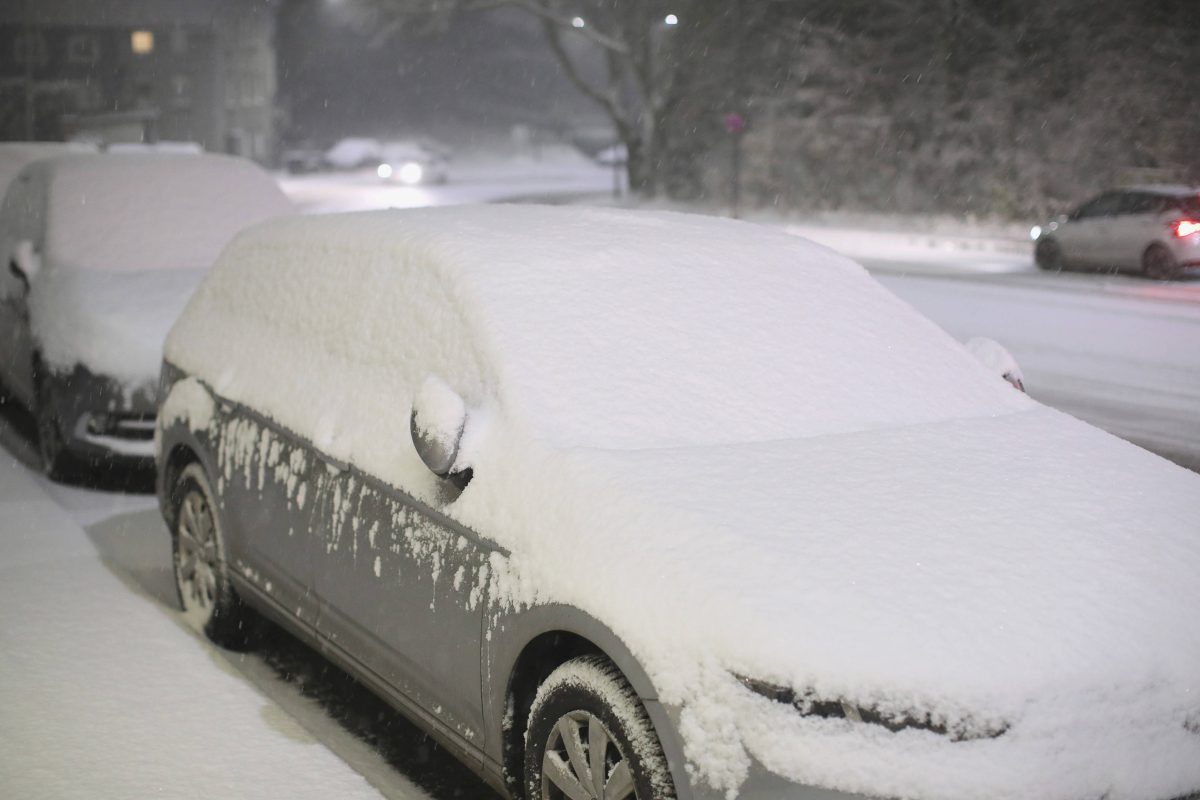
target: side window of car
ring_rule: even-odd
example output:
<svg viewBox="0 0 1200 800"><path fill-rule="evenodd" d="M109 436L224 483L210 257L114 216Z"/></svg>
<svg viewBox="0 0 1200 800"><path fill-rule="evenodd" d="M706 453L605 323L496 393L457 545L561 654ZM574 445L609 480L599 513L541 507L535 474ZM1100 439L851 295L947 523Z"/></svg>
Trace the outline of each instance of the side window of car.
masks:
<svg viewBox="0 0 1200 800"><path fill-rule="evenodd" d="M1105 209L1111 209L1115 204L1115 199L1113 194L1104 194L1085 203L1074 211L1069 218L1073 220L1080 220L1091 219L1106 215L1112 212Z"/></svg>
<svg viewBox="0 0 1200 800"><path fill-rule="evenodd" d="M1127 192L1122 194L1119 213L1123 215L1143 215L1157 213L1161 208L1161 198L1151 194L1136 192Z"/></svg>

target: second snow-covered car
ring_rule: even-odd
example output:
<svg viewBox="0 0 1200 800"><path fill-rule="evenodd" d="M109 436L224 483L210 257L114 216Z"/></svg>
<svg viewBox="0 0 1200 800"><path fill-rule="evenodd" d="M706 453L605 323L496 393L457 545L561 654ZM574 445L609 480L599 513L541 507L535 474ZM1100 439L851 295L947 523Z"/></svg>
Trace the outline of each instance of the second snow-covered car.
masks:
<svg viewBox="0 0 1200 800"><path fill-rule="evenodd" d="M1139 272L1150 278L1167 279L1176 277L1187 268L1200 266L1200 187L1149 185L1106 192L1042 227L1037 225L1031 232L1036 264L1044 271L1076 268L1105 269Z"/></svg>
<svg viewBox="0 0 1200 800"><path fill-rule="evenodd" d="M150 461L158 372L163 339L201 275L240 228L293 210L270 175L248 161L221 156L148 154L69 155L36 161L25 168L11 184L0 208L0 253L6 264L0 279L0 377L6 389L35 414L44 465L54 475L75 460Z"/></svg>
<svg viewBox="0 0 1200 800"><path fill-rule="evenodd" d="M534 800L849 798L1163 800L1200 791L1200 477L1028 398L996 373L1020 380L1011 361L972 345L991 369L840 255L784 232L708 217L592 209L495 206L299 218L262 225L235 238L186 307L166 342L159 427L159 500L173 540L175 577L186 618L219 642L243 644L256 609L301 635L421 724L507 795Z"/></svg>

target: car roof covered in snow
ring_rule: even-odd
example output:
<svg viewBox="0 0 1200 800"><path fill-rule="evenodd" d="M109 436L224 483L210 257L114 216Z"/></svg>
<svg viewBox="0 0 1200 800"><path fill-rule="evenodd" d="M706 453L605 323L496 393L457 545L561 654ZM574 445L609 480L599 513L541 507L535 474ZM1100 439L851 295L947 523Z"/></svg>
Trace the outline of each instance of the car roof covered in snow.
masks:
<svg viewBox="0 0 1200 800"><path fill-rule="evenodd" d="M62 155L30 164L30 176L40 175L46 186L46 251L53 263L76 268L127 271L208 267L232 237L244 227L295 211L270 174L248 160L221 155L148 153Z"/></svg>
<svg viewBox="0 0 1200 800"><path fill-rule="evenodd" d="M0 142L0 198L1 200L9 185L25 166L40 159L71 153L80 153L95 152L95 148L90 145L79 143L45 142Z"/></svg>
<svg viewBox="0 0 1200 800"><path fill-rule="evenodd" d="M748 441L809 436L1011 411L1027 402L934 325L878 285L859 265L821 246L779 230L717 218L661 212L506 205L359 213L282 220L245 232L226 251L176 327L166 355L206 377L221 375L295 430L311 430L316 406L294 401L326 391L295 372L297 363L312 364L312 350L342 354L326 371L377 363L395 384L387 391L408 397L428 374L439 374L472 402L497 401L543 436L568 445L620 448ZM234 342L211 343L185 333L189 329L222 330L256 344L242 352ZM262 381L283 368L278 380L293 387L290 400ZM276 335L281 349L306 347L288 357L263 345ZM355 397L370 393L370 381L358 376ZM331 396L329 414L344 413ZM230 344L240 355L229 361Z"/></svg>

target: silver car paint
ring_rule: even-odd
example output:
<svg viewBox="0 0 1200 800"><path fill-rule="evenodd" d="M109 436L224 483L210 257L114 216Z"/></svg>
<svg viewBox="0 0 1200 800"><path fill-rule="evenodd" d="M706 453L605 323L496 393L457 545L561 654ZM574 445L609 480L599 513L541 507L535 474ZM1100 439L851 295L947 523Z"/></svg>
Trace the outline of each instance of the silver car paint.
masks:
<svg viewBox="0 0 1200 800"><path fill-rule="evenodd" d="M319 453L311 443L247 408L218 398L216 417L206 430L196 432L177 420L161 427L158 485L159 506L170 523L169 496L179 453L199 460L217 491L235 588L246 602L318 649L431 734L501 793L510 794L504 780L504 728L512 677L526 647L541 636L564 633L580 637L607 655L627 678L644 705L659 735L680 800L716 800L725 793L691 784L678 728L680 707L660 703L651 680L623 641L601 622L571 606L551 604L514 608L493 603L486 593L491 560L508 558L508 551L403 492ZM787 797L797 800L853 800L856 796L793 785L757 766L738 796L753 800ZM300 508L286 489L291 466L302 458L306 463L300 470L313 493ZM165 363L159 392L162 398L184 373ZM229 450L239 447L247 457L232 465ZM289 470L274 471L282 461L290 461Z"/></svg>

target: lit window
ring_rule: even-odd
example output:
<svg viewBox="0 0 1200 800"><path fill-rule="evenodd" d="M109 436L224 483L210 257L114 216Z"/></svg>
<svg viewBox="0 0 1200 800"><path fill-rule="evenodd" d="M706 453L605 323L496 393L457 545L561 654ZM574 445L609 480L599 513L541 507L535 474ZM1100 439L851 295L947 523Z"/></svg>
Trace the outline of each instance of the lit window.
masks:
<svg viewBox="0 0 1200 800"><path fill-rule="evenodd" d="M134 54L141 55L146 55L152 53L155 47L154 34L152 31L144 30L136 30L131 33L131 49Z"/></svg>

